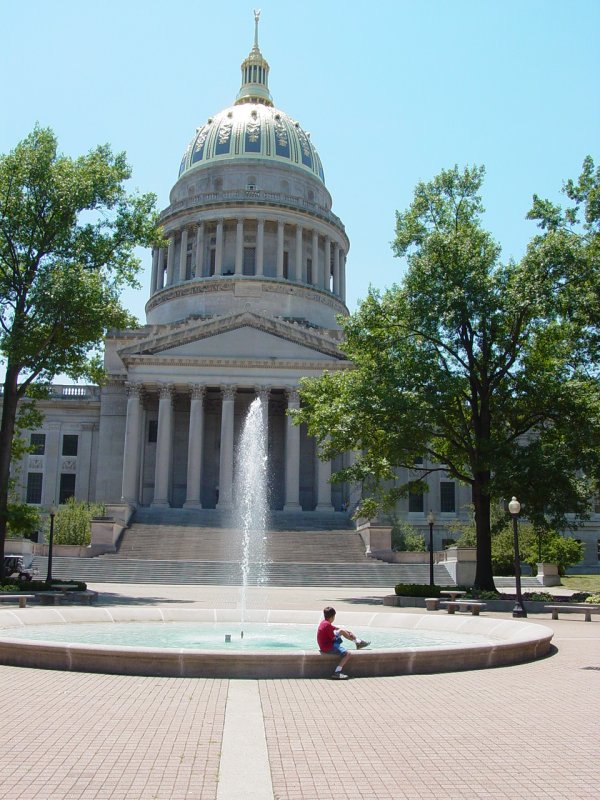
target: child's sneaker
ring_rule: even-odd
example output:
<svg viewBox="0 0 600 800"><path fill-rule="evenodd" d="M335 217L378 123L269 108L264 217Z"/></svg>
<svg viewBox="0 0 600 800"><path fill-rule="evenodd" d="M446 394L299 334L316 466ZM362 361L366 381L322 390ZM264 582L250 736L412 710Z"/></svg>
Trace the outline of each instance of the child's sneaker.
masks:
<svg viewBox="0 0 600 800"><path fill-rule="evenodd" d="M371 644L370 643L369 641L361 640L356 642L356 649L362 649L367 647Z"/></svg>
<svg viewBox="0 0 600 800"><path fill-rule="evenodd" d="M334 680L344 680L348 679L348 675L345 674L341 672L335 672L332 676L333 681Z"/></svg>

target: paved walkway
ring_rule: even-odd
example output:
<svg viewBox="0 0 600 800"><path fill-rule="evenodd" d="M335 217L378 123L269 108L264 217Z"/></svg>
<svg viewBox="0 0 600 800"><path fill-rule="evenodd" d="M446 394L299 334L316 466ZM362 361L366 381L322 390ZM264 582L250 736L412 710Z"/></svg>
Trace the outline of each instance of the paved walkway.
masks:
<svg viewBox="0 0 600 800"><path fill-rule="evenodd" d="M151 678L54 672L0 667L0 800L258 800L339 800L350 798L377 800L469 800L474 797L489 800L587 800L598 795L600 784L600 748L597 729L600 716L600 620L589 623L571 617L552 622L547 615L531 615L531 621L542 621L555 631L556 652L546 659L526 665L470 672L360 679L337 683L323 680L243 681ZM365 610L381 603L382 589L293 589L249 589L249 607L316 608L334 604L341 624L344 610ZM169 604L228 607L237 605L240 591L230 587L111 586L92 586L101 592L101 602Z"/></svg>

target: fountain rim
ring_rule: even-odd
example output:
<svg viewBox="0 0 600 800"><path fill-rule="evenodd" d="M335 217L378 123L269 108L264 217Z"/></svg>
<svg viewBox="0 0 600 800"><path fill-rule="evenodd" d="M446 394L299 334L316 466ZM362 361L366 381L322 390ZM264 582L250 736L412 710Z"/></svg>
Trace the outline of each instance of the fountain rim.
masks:
<svg viewBox="0 0 600 800"><path fill-rule="evenodd" d="M330 676L337 661L336 657L312 651L275 652L268 650L258 652L201 650L98 645L11 639L4 631L29 625L52 625L69 623L156 622L220 622L241 623L240 610L152 606L146 607L106 606L102 607L36 608L0 612L0 664L5 665L86 672L145 676L203 678L321 678ZM377 611L367 612L346 611L338 613L339 621L363 634L366 629L378 627L461 633L474 633L490 637L491 643L440 645L415 648L353 651L346 669L353 677L366 677L447 672L509 665L537 659L549 653L554 630L538 623L510 620L490 616L481 617ZM245 622L313 624L315 628L322 617L322 612L273 609L247 609Z"/></svg>

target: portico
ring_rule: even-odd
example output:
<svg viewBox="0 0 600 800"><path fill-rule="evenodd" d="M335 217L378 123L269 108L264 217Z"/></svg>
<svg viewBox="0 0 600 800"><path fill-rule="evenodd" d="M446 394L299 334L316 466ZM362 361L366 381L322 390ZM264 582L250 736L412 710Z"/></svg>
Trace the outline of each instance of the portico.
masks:
<svg viewBox="0 0 600 800"><path fill-rule="evenodd" d="M252 400L260 396L268 423L268 442L271 508L289 511L311 511L325 512L342 509L342 487L332 487L329 482L331 464L318 459L314 442L301 426L294 426L286 411L300 406L297 389L287 386L208 385L193 383L186 385L129 383L127 391L126 431L123 464L122 500L132 504L168 507L213 508L226 511L232 509L235 447L244 417Z"/></svg>

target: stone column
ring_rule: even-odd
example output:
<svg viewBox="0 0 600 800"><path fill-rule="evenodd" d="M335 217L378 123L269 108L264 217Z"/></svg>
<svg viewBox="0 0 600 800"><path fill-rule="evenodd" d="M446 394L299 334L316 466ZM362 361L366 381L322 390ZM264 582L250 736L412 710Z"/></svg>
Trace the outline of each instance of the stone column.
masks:
<svg viewBox="0 0 600 800"><path fill-rule="evenodd" d="M243 271L243 261L244 227L244 223L243 219L238 219L236 227L236 237L235 260L235 276L242 275Z"/></svg>
<svg viewBox="0 0 600 800"><path fill-rule="evenodd" d="M331 241L329 237L325 237L324 258L323 281L323 288L328 291L331 291Z"/></svg>
<svg viewBox="0 0 600 800"><path fill-rule="evenodd" d="M301 282L305 281L304 275L303 258L303 228L301 225L297 225L296 229L295 252L295 263L294 267L295 271L295 280Z"/></svg>
<svg viewBox="0 0 600 800"><path fill-rule="evenodd" d="M261 277L264 273L264 233L265 219L258 219L257 228L256 253L256 275Z"/></svg>
<svg viewBox="0 0 600 800"><path fill-rule="evenodd" d="M316 511L321 512L333 512L333 506L331 502L331 486L330 482L331 474L331 460L323 461L317 456L317 467L316 471L317 485L317 502Z"/></svg>
<svg viewBox="0 0 600 800"><path fill-rule="evenodd" d="M201 508L200 494L204 425L204 398L206 390L206 386L192 385L191 390L190 414L188 446L187 482L186 500L184 504L184 508Z"/></svg>
<svg viewBox="0 0 600 800"><path fill-rule="evenodd" d="M172 457L173 435L173 402L174 390L172 385L165 385L160 390L157 438L154 496L152 506L170 506L169 499L169 488Z"/></svg>
<svg viewBox="0 0 600 800"><path fill-rule="evenodd" d="M164 262L165 252L164 248L159 248L158 253L157 275L156 278L156 292L164 287L165 279L165 264Z"/></svg>
<svg viewBox="0 0 600 800"><path fill-rule="evenodd" d="M80 427L81 431L79 439L77 462L76 482L75 493L76 498L88 502L91 500L90 491L90 483L92 460L91 461L93 431L95 428L95 423L82 423Z"/></svg>
<svg viewBox="0 0 600 800"><path fill-rule="evenodd" d="M200 222L197 228L196 235L196 245L195 268L195 278L202 277L204 265L203 263L204 249L204 223Z"/></svg>
<svg viewBox="0 0 600 800"><path fill-rule="evenodd" d="M222 386L222 406L221 431L219 482L219 497L216 509L223 510L228 510L232 509L233 493L234 442L234 409L236 386Z"/></svg>
<svg viewBox="0 0 600 800"><path fill-rule="evenodd" d="M57 505L59 498L60 477L59 473L60 455L60 439L61 423L57 422L51 422L44 425L44 431L46 435L44 461L44 470L42 496L42 505L46 506Z"/></svg>
<svg viewBox="0 0 600 800"><path fill-rule="evenodd" d="M160 249L158 248L153 248L152 253L152 269L151 276L150 293L151 295L155 293L157 289L158 275L158 269Z"/></svg>
<svg viewBox="0 0 600 800"><path fill-rule="evenodd" d="M174 276L174 261L175 239L175 234L171 233L168 240L167 263L167 270L166 285L169 286L173 284Z"/></svg>
<svg viewBox="0 0 600 800"><path fill-rule="evenodd" d="M121 501L136 506L139 498L139 486L141 455L141 426L142 408L141 404L143 388L140 384L130 384L127 388L128 397L124 449L122 488Z"/></svg>
<svg viewBox="0 0 600 800"><path fill-rule="evenodd" d="M286 418L285 492L285 500L284 511L302 511L299 501L300 459L300 426L292 424L292 420L289 414ZM288 410L298 410L300 406L299 395L297 389L290 389L286 392L288 403Z"/></svg>
<svg viewBox="0 0 600 800"><path fill-rule="evenodd" d="M333 291L334 295L339 296L340 290L340 250L339 245L336 241L334 244L334 254L333 277Z"/></svg>
<svg viewBox="0 0 600 800"><path fill-rule="evenodd" d="M184 227L181 234L181 244L179 264L179 282L181 283L185 281L187 276L187 261L188 239L188 232L187 227Z"/></svg>
<svg viewBox="0 0 600 800"><path fill-rule="evenodd" d="M318 235L317 231L313 231L312 238L312 284L316 286L322 286L322 281L320 281L319 250L318 252Z"/></svg>
<svg viewBox="0 0 600 800"><path fill-rule="evenodd" d="M215 275L221 275L223 267L223 234L224 222L221 218L217 223L216 230L216 240L215 263Z"/></svg>
<svg viewBox="0 0 600 800"><path fill-rule="evenodd" d="M284 223L282 220L278 220L277 227L277 268L276 275L279 279L284 277Z"/></svg>

